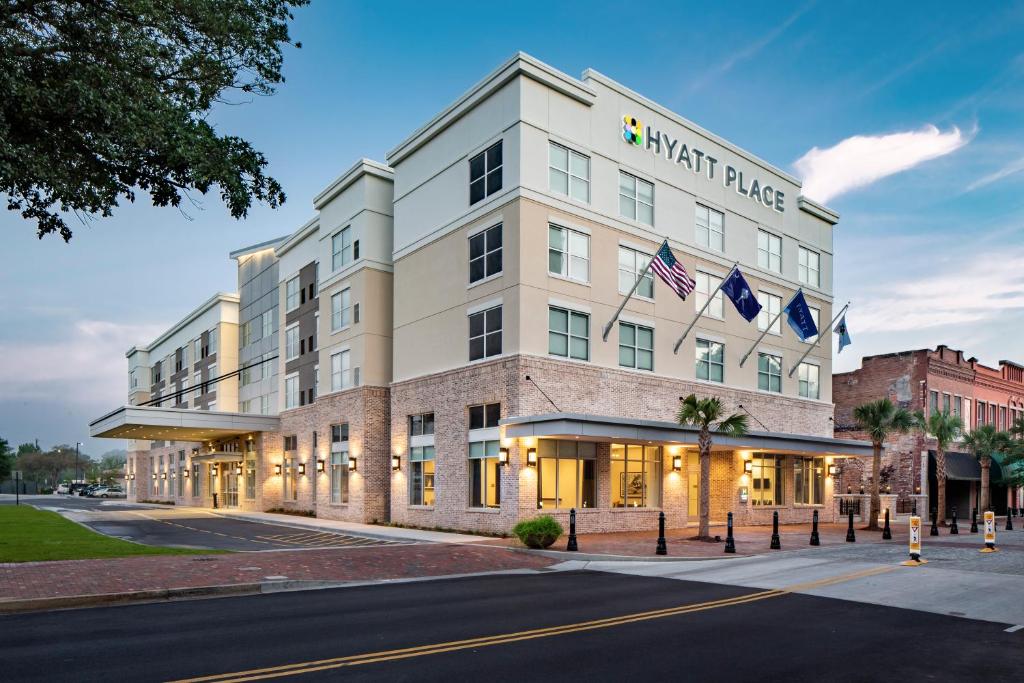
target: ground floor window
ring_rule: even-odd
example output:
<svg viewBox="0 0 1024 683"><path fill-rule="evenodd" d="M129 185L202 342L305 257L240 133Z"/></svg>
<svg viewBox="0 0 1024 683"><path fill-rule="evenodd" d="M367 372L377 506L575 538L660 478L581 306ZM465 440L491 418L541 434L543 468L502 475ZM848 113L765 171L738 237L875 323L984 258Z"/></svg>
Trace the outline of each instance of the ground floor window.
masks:
<svg viewBox="0 0 1024 683"><path fill-rule="evenodd" d="M794 462L794 498L796 503L815 505L820 505L824 503L825 461L823 457L795 457Z"/></svg>
<svg viewBox="0 0 1024 683"><path fill-rule="evenodd" d="M185 452L184 450L178 452L178 465L176 474L177 480L177 497L184 497L184 472L186 467Z"/></svg>
<svg viewBox="0 0 1024 683"><path fill-rule="evenodd" d="M612 444L611 449L610 485L611 508L661 507L661 484L662 472L660 447L633 445Z"/></svg>
<svg viewBox="0 0 1024 683"><path fill-rule="evenodd" d="M410 472L409 481L409 504L432 506L435 502L435 451L434 446L424 446L410 448L409 463Z"/></svg>
<svg viewBox="0 0 1024 683"><path fill-rule="evenodd" d="M543 439L538 444L538 508L549 509L591 508L595 506L596 480L596 444L588 442L562 441Z"/></svg>
<svg viewBox="0 0 1024 683"><path fill-rule="evenodd" d="M192 464L192 471L191 483L192 487L192 497L201 497L201 489L200 466L199 464Z"/></svg>
<svg viewBox="0 0 1024 683"><path fill-rule="evenodd" d="M331 483L331 504L347 504L349 501L349 453L347 447L332 451L331 456L330 481Z"/></svg>
<svg viewBox="0 0 1024 683"><path fill-rule="evenodd" d="M294 456L286 455L284 459L283 478L283 499L289 501L293 501L297 500L297 469Z"/></svg>
<svg viewBox="0 0 1024 683"><path fill-rule="evenodd" d="M499 455L499 440L479 441L469 443L470 507L485 507L494 508L500 506L501 494Z"/></svg>
<svg viewBox="0 0 1024 683"><path fill-rule="evenodd" d="M752 472L751 501L753 505L771 506L784 504L784 485L782 464L783 460L782 456L773 455L755 454L752 461Z"/></svg>
<svg viewBox="0 0 1024 683"><path fill-rule="evenodd" d="M209 464L209 474L210 488L211 495L218 490L216 486L218 471L218 465L214 464Z"/></svg>
<svg viewBox="0 0 1024 683"><path fill-rule="evenodd" d="M255 500L256 496L256 458L255 453L250 453L246 455L245 466L245 496L246 500Z"/></svg>

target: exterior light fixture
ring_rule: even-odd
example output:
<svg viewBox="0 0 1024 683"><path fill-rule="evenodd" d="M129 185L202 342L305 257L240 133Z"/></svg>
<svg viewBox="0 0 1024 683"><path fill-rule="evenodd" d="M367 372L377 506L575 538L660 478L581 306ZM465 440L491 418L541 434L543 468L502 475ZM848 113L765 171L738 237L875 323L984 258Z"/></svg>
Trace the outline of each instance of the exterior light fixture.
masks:
<svg viewBox="0 0 1024 683"><path fill-rule="evenodd" d="M394 472L400 470L400 456L396 455L392 455L391 460L391 468Z"/></svg>
<svg viewBox="0 0 1024 683"><path fill-rule="evenodd" d="M236 465L235 470L236 475L241 475L242 473L242 469L243 469L241 465Z"/></svg>
<svg viewBox="0 0 1024 683"><path fill-rule="evenodd" d="M304 462L298 464L298 474L303 475L303 477L306 473L306 466Z"/></svg>
<svg viewBox="0 0 1024 683"><path fill-rule="evenodd" d="M921 493L921 489L920 485L916 485L918 486L915 486L915 494L919 494Z"/></svg>
<svg viewBox="0 0 1024 683"><path fill-rule="evenodd" d="M218 474L218 470L216 466L211 465L210 470L210 476L215 478Z"/></svg>
<svg viewBox="0 0 1024 683"><path fill-rule="evenodd" d="M537 452L536 448L529 448L527 451L527 465L531 467L537 467Z"/></svg>
<svg viewBox="0 0 1024 683"><path fill-rule="evenodd" d="M174 479L176 475L175 471L173 469L170 473L171 478Z"/></svg>
<svg viewBox="0 0 1024 683"><path fill-rule="evenodd" d="M318 459L317 462L317 472L322 473L325 471L325 460L323 459Z"/></svg>
<svg viewBox="0 0 1024 683"><path fill-rule="evenodd" d="M748 459L744 461L744 472L747 473L752 473L753 465L752 460Z"/></svg>
<svg viewBox="0 0 1024 683"><path fill-rule="evenodd" d="M349 457L348 468L351 473L357 470L357 457Z"/></svg>
<svg viewBox="0 0 1024 683"><path fill-rule="evenodd" d="M189 471L188 469L184 469L182 474L184 478L189 478ZM134 475L132 475L133 480L134 479Z"/></svg>
<svg viewBox="0 0 1024 683"><path fill-rule="evenodd" d="M507 466L509 463L509 448L503 447L499 449L498 463L502 466Z"/></svg>
<svg viewBox="0 0 1024 683"><path fill-rule="evenodd" d="M277 475L281 475L282 469L282 468L281 464L275 464L274 467L274 474Z"/></svg>
<svg viewBox="0 0 1024 683"><path fill-rule="evenodd" d="M157 474L154 472L152 475L152 479L155 480L157 479Z"/></svg>
<svg viewBox="0 0 1024 683"><path fill-rule="evenodd" d="M832 477L836 476L838 468L835 464L830 464L827 469L828 477Z"/></svg>
<svg viewBox="0 0 1024 683"><path fill-rule="evenodd" d="M682 455L674 455L672 459L672 467L673 471L677 472L681 472L682 462Z"/></svg>

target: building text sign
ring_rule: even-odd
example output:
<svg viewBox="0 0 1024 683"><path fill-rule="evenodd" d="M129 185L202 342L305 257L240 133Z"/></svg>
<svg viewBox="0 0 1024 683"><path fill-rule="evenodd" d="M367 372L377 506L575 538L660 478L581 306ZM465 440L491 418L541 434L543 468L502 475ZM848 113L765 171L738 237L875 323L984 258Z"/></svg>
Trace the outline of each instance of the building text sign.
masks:
<svg viewBox="0 0 1024 683"><path fill-rule="evenodd" d="M629 115L623 115L622 137L626 142L650 150L657 155L663 155L667 160L684 167L696 174L702 174L713 181L718 173L725 188L732 188L738 193L760 203L764 206L780 213L784 212L785 193L762 182L756 177L745 176L744 172L728 164L720 169L716 168L719 160L697 148L689 146L681 140L675 139L663 131L654 130L649 126L644 126L639 119Z"/></svg>

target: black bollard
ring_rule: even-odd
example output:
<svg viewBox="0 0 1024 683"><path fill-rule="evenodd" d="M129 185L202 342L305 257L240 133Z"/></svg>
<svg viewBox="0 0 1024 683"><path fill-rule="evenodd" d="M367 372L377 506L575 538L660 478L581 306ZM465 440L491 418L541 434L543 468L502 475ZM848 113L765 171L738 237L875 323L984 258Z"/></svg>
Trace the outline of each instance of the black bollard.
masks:
<svg viewBox="0 0 1024 683"><path fill-rule="evenodd" d="M891 530L890 525L890 513L888 508L885 508L884 523L882 538L884 540L891 540L892 538Z"/></svg>
<svg viewBox="0 0 1024 683"><path fill-rule="evenodd" d="M1007 531L1013 531L1013 525L1012 518L1009 509L1006 516L1006 520L1005 529Z"/></svg>
<svg viewBox="0 0 1024 683"><path fill-rule="evenodd" d="M732 554L736 552L735 543L733 533L733 513L729 512L727 515L727 534L724 551L725 553Z"/></svg>
<svg viewBox="0 0 1024 683"><path fill-rule="evenodd" d="M939 534L937 527L937 509L933 508L931 516L931 525L929 535L932 536L938 536Z"/></svg>
<svg viewBox="0 0 1024 683"><path fill-rule="evenodd" d="M957 512L957 508L954 506L952 509L952 521L949 534L954 535L959 535L958 527Z"/></svg>
<svg viewBox="0 0 1024 683"><path fill-rule="evenodd" d="M812 520L812 529L810 539L810 546L820 546L820 540L818 528L819 518L818 510L814 510Z"/></svg>
<svg viewBox="0 0 1024 683"><path fill-rule="evenodd" d="M973 508L972 509L971 524L970 529L970 533L978 533L977 514L977 507Z"/></svg>
<svg viewBox="0 0 1024 683"><path fill-rule="evenodd" d="M776 550L781 549L781 545L778 530L778 511L773 511L773 528L770 545L770 549Z"/></svg>
<svg viewBox="0 0 1024 683"><path fill-rule="evenodd" d="M574 507L570 511L570 523L569 534L566 551L578 551L578 547L576 533L576 511Z"/></svg>
<svg viewBox="0 0 1024 683"><path fill-rule="evenodd" d="M848 515L848 528L846 538L846 542L856 542L853 519L854 515L852 508Z"/></svg>
<svg viewBox="0 0 1024 683"><path fill-rule="evenodd" d="M659 512L659 536L657 542L656 555L667 555L667 546L665 536L665 516L664 512Z"/></svg>

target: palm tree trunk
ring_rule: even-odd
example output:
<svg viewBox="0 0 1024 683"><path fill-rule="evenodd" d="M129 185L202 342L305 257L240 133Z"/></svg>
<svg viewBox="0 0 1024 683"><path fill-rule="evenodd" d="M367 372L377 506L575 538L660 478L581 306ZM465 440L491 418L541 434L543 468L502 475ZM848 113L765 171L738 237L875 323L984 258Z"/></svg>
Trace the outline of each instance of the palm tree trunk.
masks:
<svg viewBox="0 0 1024 683"><path fill-rule="evenodd" d="M937 489L936 493L937 501L937 515L939 526L946 526L946 478L945 453L943 448L940 445L936 450L936 471Z"/></svg>
<svg viewBox="0 0 1024 683"><path fill-rule="evenodd" d="M980 459L981 471L981 490L980 494L981 498L980 507L982 513L990 508L990 474L991 458L988 456L984 456Z"/></svg>
<svg viewBox="0 0 1024 683"><path fill-rule="evenodd" d="M881 454L882 444L876 441L873 445L872 478L872 487L871 491L869 516L867 528L871 530L879 530L878 519L880 512L880 480Z"/></svg>
<svg viewBox="0 0 1024 683"><path fill-rule="evenodd" d="M710 539L710 504L709 500L710 478L710 464L712 440L709 433L702 430L699 437L700 488L699 495L699 518L698 539Z"/></svg>

